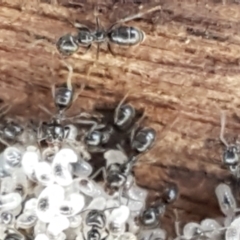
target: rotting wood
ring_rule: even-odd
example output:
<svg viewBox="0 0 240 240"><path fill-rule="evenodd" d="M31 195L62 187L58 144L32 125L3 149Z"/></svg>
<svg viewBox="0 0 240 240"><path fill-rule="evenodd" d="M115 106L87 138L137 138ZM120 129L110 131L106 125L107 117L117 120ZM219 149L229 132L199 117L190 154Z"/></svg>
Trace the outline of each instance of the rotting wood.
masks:
<svg viewBox="0 0 240 240"><path fill-rule="evenodd" d="M239 87L239 57L240 51L239 22L240 6L237 1L229 0L223 1L169 0L161 2L163 11L146 16L140 21L133 21L129 23L144 30L147 36L146 41L139 46L130 49L114 48L116 58L106 51L106 45L101 47L99 60L95 63L96 45L85 55L79 53L65 59L74 68L73 81L79 86L85 82L86 87L69 112L77 113L81 109L92 109L101 107L114 108L128 90L132 90L128 101L139 109L144 109L148 118L146 122L158 131L158 139L153 149L143 156L135 170L139 184L148 188L152 192L150 200L157 199L165 182L173 181L179 186L180 197L169 210L165 218L164 225L170 230L174 220L172 208L179 208L180 221L198 221L208 216L213 217L221 216L214 193L214 188L218 182L231 179L228 172L221 167L221 158L222 146L219 140L220 126L220 109L227 110L227 123L226 136L229 141L237 137L240 128L239 119L240 94ZM50 84L66 81L67 70L54 44L61 35L75 30L67 20L77 20L94 27L95 23L92 5L86 2L82 8L75 9L63 3L67 6L30 1L5 0L0 3L0 62L1 84L0 100L14 104L11 115L19 114L26 118L34 116L41 118L48 117L36 106L40 103L50 109L54 108L51 99ZM104 1L104 10L100 17L102 24L107 27L118 18L136 11L138 6L131 4L115 4L113 12L111 8L111 1ZM118 6L125 10L118 11ZM169 127L174 122L173 126Z"/></svg>

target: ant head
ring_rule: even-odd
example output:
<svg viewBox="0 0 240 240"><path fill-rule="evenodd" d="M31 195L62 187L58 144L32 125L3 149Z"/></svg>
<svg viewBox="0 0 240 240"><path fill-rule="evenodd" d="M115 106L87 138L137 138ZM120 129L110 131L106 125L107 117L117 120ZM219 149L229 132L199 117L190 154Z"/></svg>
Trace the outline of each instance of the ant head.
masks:
<svg viewBox="0 0 240 240"><path fill-rule="evenodd" d="M165 187L162 195L162 199L165 204L169 204L174 202L177 198L178 194L178 186L174 183L168 183L166 187Z"/></svg>
<svg viewBox="0 0 240 240"><path fill-rule="evenodd" d="M89 230L91 231L88 231L87 236L87 240L101 240L101 235L97 228L95 227L94 227Z"/></svg>
<svg viewBox="0 0 240 240"><path fill-rule="evenodd" d="M143 225L143 226L147 227L151 227L155 226L159 223L159 219L160 213L158 208L156 207L150 207L146 209L142 212L142 213L140 217L140 220Z"/></svg>
<svg viewBox="0 0 240 240"><path fill-rule="evenodd" d="M91 226L95 226L101 229L104 228L104 227L106 223L106 217L102 211L96 210L92 210L90 211L89 211L87 215L85 220L86 224L86 225Z"/></svg>
<svg viewBox="0 0 240 240"><path fill-rule="evenodd" d="M226 166L230 166L237 165L239 162L239 151L237 147L238 146L233 145L231 146L229 146L224 150L222 158L223 160L224 165Z"/></svg>

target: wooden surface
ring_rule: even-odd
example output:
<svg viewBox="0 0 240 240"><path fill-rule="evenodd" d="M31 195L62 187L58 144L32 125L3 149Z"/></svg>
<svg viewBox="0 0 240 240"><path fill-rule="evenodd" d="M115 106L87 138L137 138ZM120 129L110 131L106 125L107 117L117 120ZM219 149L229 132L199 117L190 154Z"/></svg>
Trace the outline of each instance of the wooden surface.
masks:
<svg viewBox="0 0 240 240"><path fill-rule="evenodd" d="M180 195L177 201L167 211L163 225L170 230L174 221L173 208L178 208L181 222L190 221L198 221L204 218L221 216L216 201L214 189L219 182L231 179L228 171L222 168L221 157L223 147L219 140L220 124L220 110L227 110L227 121L226 138L231 141L238 136L240 111L240 69L239 65L240 47L239 23L240 7L238 1L222 0L198 0L170 0L158 2L162 5L162 10L140 20L127 23L140 28L146 33L146 41L138 46L127 49L118 47L114 48L117 56L113 57L107 50L106 46L102 45L98 62L96 62L96 46L94 45L87 54L76 54L64 60L72 65L74 70L73 81L79 88L84 82L87 86L68 113L77 113L81 109L90 110L100 106L113 109L129 90L131 90L128 101L138 109L145 110L147 118L145 124L155 128L159 136L153 149L143 156L135 169L136 176L139 184L149 189L151 193L150 201L155 199L160 195L165 182L174 182L179 186ZM59 4L14 0L2 0L0 4L0 75L1 83L0 100L9 103L13 103L14 107L10 114L27 117L48 117L36 106L40 103L50 109L54 109L50 90L51 84L63 82L67 79L67 69L56 49L55 43L59 37L67 33L76 31L67 20L77 20L94 28L95 22L92 6L87 0L84 7L72 8L64 2ZM102 4L101 23L106 27L118 19L138 11L138 5L130 3L116 3L113 8L110 0Z"/></svg>

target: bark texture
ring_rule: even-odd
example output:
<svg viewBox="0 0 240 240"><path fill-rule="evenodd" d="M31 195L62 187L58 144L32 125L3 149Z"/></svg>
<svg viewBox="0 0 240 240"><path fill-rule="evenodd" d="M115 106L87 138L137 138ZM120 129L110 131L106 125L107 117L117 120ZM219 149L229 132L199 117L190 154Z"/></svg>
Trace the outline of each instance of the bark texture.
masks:
<svg viewBox="0 0 240 240"><path fill-rule="evenodd" d="M172 233L172 227L175 220L173 212L174 207L178 209L181 223L188 221L198 221L206 217L221 217L213 188L220 182L228 180L234 185L236 181L232 179L228 171L222 168L221 156L223 147L219 140L220 126L220 110L227 110L227 120L226 137L229 142L233 142L238 136L240 113L238 109L240 105L240 72L239 63L240 45L239 28L240 6L238 0L171 0L150 2L146 0L142 2L145 8L160 2L162 10L128 23L141 29L146 33L146 40L139 46L128 48L114 47L115 57L108 52L105 45L101 46L99 60L96 62L96 48L95 44L86 54L78 53L65 59L74 68L73 81L79 88L84 83L86 87L69 111L69 115L83 109L90 111L97 108L113 109L130 89L130 94L127 101L140 110L144 110L147 117L145 124L157 129L158 137L153 149L142 157L135 169L135 173L139 184L149 189L151 193L150 202L159 198L164 185L169 181L178 184L180 194L178 199L168 210L162 224ZM76 31L67 20L81 22L94 29L95 19L93 12L94 1L79 1L78 7L68 4L67 0L49 3L40 1L2 0L0 4L0 73L1 85L0 98L3 102L12 103L14 107L9 114L16 116L43 118L49 117L37 107L40 103L50 109L54 109L50 88L51 84L65 82L67 77L68 71L56 49L55 43L59 37L67 33ZM113 4L110 0L99 0L100 19L103 26L108 27L118 19L139 11L139 4L126 1Z"/></svg>

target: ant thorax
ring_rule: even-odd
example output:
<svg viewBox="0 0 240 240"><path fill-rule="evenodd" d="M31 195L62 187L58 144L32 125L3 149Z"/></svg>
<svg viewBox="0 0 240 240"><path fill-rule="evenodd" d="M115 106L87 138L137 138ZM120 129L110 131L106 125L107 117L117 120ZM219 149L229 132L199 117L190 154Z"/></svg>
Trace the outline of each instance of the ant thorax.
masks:
<svg viewBox="0 0 240 240"><path fill-rule="evenodd" d="M85 46L89 46L94 40L94 36L90 31L88 28L81 27L80 29L79 27L79 31L76 37L77 40L79 44Z"/></svg>
<svg viewBox="0 0 240 240"><path fill-rule="evenodd" d="M93 34L92 34L94 38L94 41L99 43L104 42L107 40L107 35L105 31L98 30L98 31L93 32Z"/></svg>

